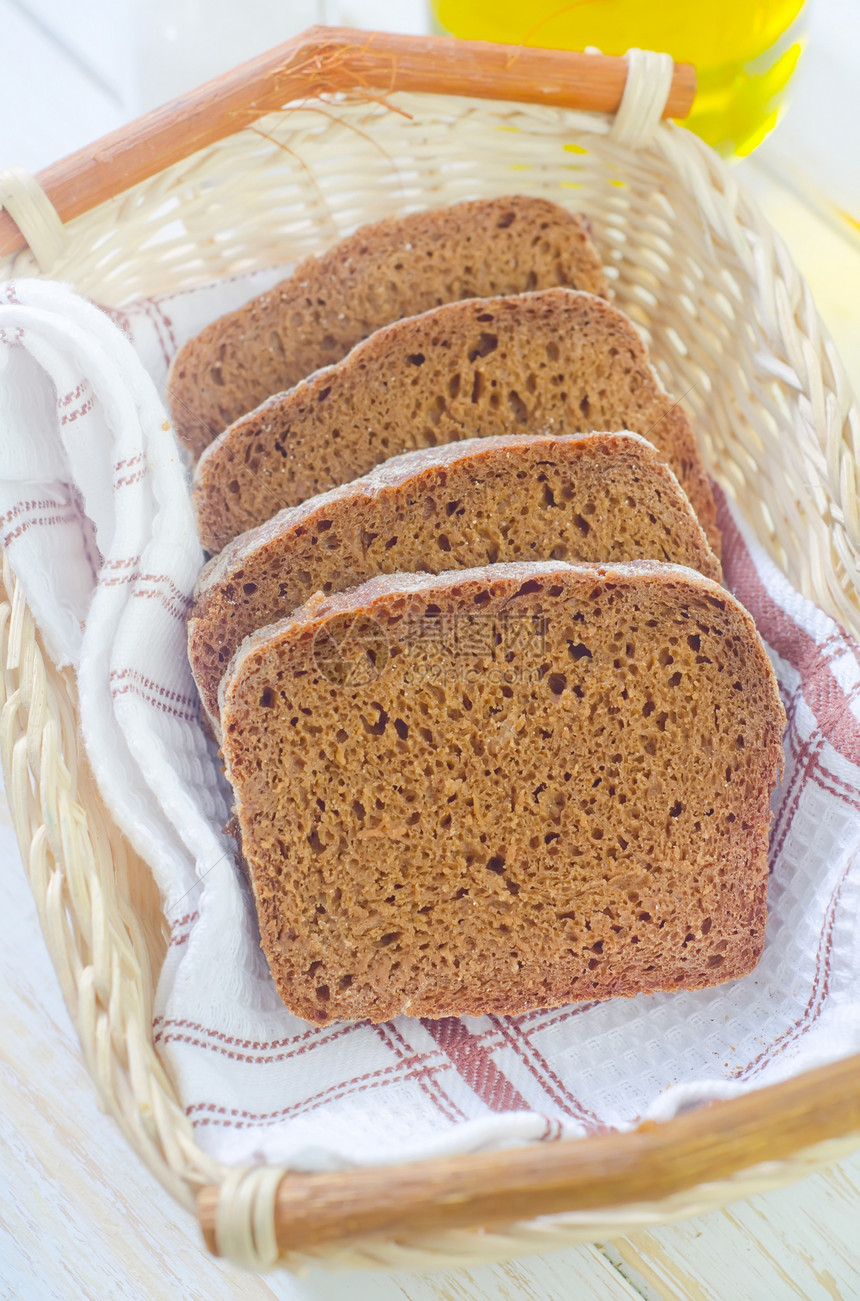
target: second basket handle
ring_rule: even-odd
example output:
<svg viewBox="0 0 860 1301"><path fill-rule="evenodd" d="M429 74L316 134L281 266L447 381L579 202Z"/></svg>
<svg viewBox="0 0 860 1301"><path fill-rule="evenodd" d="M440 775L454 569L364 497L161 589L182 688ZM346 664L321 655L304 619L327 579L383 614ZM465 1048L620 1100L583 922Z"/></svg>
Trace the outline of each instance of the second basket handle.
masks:
<svg viewBox="0 0 860 1301"><path fill-rule="evenodd" d="M624 57L629 65L621 103L617 111L609 136L616 142L631 148L640 148L648 142L661 119L666 116L678 116L669 111L669 102L672 92L675 66L669 54L635 48L631 48Z"/></svg>

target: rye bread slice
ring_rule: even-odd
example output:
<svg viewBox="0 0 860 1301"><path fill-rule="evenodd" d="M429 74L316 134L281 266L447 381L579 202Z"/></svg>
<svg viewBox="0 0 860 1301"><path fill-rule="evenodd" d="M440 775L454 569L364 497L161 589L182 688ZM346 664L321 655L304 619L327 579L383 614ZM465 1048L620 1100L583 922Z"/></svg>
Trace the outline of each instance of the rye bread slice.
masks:
<svg viewBox="0 0 860 1301"><path fill-rule="evenodd" d="M218 320L184 346L174 360L167 382L175 430L195 456L228 425L271 395L283 391L316 370L342 359L354 345L383 325L453 300L504 295L561 284L606 296L607 284L587 220L543 199L515 196L474 201L386 220L362 228L320 256L304 260L293 275L233 313Z"/></svg>
<svg viewBox="0 0 860 1301"><path fill-rule="evenodd" d="M381 573L435 572L517 560L618 561L645 557L684 564L720 581L721 568L678 481L651 445L637 435L624 432L475 439L411 452L384 462L367 476L288 509L231 542L201 573L188 623L188 655L203 704L217 733L218 687L223 672L247 635L291 613L316 592L339 593Z"/></svg>
<svg viewBox="0 0 860 1301"><path fill-rule="evenodd" d="M338 363L266 403L234 424L199 460L195 477L195 503L203 546L216 553L231 539L290 505L364 474L388 457L411 449L489 435L561 433L629 429L652 441L679 478L716 552L720 549L713 499L685 413L655 377L639 334L626 316L599 297L567 289L552 289L519 296L450 304L380 329Z"/></svg>
<svg viewBox="0 0 860 1301"><path fill-rule="evenodd" d="M614 566L526 563L442 574L379 577L348 593L311 599L297 614L246 639L221 687L223 749L260 920L263 949L286 1007L308 1021L521 1012L576 1001L709 986L748 974L759 960L765 935L769 798L781 770L784 715L772 667L750 616L731 595L708 579L682 567L639 561Z"/></svg>

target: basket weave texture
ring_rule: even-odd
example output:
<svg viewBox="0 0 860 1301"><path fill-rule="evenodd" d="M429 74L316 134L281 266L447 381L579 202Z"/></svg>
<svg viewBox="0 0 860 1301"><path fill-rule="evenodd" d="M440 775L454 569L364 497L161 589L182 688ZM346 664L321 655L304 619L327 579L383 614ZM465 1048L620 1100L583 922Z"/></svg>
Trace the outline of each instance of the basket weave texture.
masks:
<svg viewBox="0 0 860 1301"><path fill-rule="evenodd" d="M384 102L361 97L287 107L57 230L47 217L39 265L31 251L0 265L0 277L49 274L108 307L293 260L326 247L365 222L424 207L514 192L543 196L588 213L608 265L617 304L641 327L667 387L684 398L709 468L794 586L860 638L860 511L860 417L835 352L787 252L726 166L694 137L625 96L624 118L427 94L396 94ZM190 1208L203 1185L221 1185L216 1234L221 1253L258 1270L278 1263L273 1207L280 1168L228 1171L202 1152L152 1044L152 997L167 943L167 928L149 871L106 815L79 742L73 680L49 663L8 564L0 613L0 747L11 808L51 954L100 1097L143 1160L179 1202ZM552 1217L487 1233L467 1231L319 1247L307 1257L347 1265L414 1267L482 1260L628 1232L635 1227L693 1214L781 1184L856 1148L858 1139L850 1135L659 1202Z"/></svg>

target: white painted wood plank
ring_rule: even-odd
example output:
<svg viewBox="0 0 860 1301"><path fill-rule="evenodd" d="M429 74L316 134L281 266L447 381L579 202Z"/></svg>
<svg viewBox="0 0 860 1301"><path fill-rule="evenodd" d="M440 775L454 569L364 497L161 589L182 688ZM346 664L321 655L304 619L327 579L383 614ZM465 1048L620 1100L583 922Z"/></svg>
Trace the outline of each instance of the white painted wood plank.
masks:
<svg viewBox="0 0 860 1301"><path fill-rule="evenodd" d="M860 1203L860 1153L830 1170L764 1196L755 1197L706 1216L636 1234L607 1246L607 1251L641 1290L651 1289L658 1297L707 1301L830 1301L860 1297L860 1235L857 1228Z"/></svg>
<svg viewBox="0 0 860 1301"><path fill-rule="evenodd" d="M111 1120L99 1112L38 926L35 908L13 838L8 811L0 791L0 864L4 901L0 919L0 1095L0 1296L49 1301L137 1301L143 1296L158 1301L206 1297L208 1301L395 1301L438 1301L443 1297L486 1301L519 1296L561 1300L573 1294L583 1301L638 1301L638 1294L594 1247L573 1248L545 1259L424 1276L375 1274L326 1275L317 1270L301 1280L282 1272L260 1278L208 1258L192 1216L178 1208L138 1161Z"/></svg>
<svg viewBox="0 0 860 1301"><path fill-rule="evenodd" d="M0 1202L5 1209L0 1234L0 1294L60 1301L150 1297L155 1301L204 1295L217 1301L241 1297L293 1301L485 1301L515 1297L607 1301L679 1297L708 1301L850 1297L860 1295L860 1272L856 1228L860 1196L860 1156L802 1184L697 1220L630 1236L606 1248L627 1279L591 1246L503 1265L429 1275L379 1274L331 1276L315 1271L300 1281L282 1273L258 1279L205 1257L192 1217L178 1209L135 1158L109 1118L99 1114L38 928L33 902L8 828L0 826L0 861L5 897L0 919L0 980L5 991L0 1010Z"/></svg>
<svg viewBox="0 0 860 1301"><path fill-rule="evenodd" d="M146 0L135 11L135 39L137 87L137 112L146 111L277 45L322 20L321 0L245 0L187 0L182 5L170 0Z"/></svg>
<svg viewBox="0 0 860 1301"><path fill-rule="evenodd" d="M111 1120L100 1112L38 928L35 908L10 829L0 827L0 874L3 884L3 907L0 913L0 1107L0 1296L32 1301L105 1301L140 1301L140 1297L200 1298L229 1301L239 1296L253 1301L273 1301L268 1284L206 1257L192 1216L178 1208L138 1161ZM299 1301L308 1294L299 1289L278 1294ZM9 824L4 799L2 822Z"/></svg>
<svg viewBox="0 0 860 1301"><path fill-rule="evenodd" d="M420 33L427 30L428 14L425 0L290 0L288 6L277 0L191 0L179 6L172 0L145 0L134 7L137 95L137 111L144 111L320 23L403 32ZM44 5L48 0L34 0Z"/></svg>
<svg viewBox="0 0 860 1301"><path fill-rule="evenodd" d="M87 79L107 90L111 98L129 109L133 96L134 38L134 23L139 0L72 0L72 4L59 0L8 0L13 7L31 18L31 25L40 27L60 50L66 50L69 61L74 63ZM141 0L145 6L150 0Z"/></svg>
<svg viewBox="0 0 860 1301"><path fill-rule="evenodd" d="M4 54L2 75L0 79L0 167L20 165L34 172L119 126L127 117L120 105L96 85L8 0L0 0L0 30Z"/></svg>
<svg viewBox="0 0 860 1301"><path fill-rule="evenodd" d="M350 1284L353 1301L424 1301L572 1301L642 1301L642 1296L595 1247L586 1246L559 1251L548 1256L471 1269L441 1271L430 1274L375 1273L353 1276ZM314 1275L312 1279L314 1301L347 1301L346 1279Z"/></svg>
<svg viewBox="0 0 860 1301"><path fill-rule="evenodd" d="M348 26L369 30L379 30L412 34L424 34L430 31L429 0L322 0L325 22L330 25Z"/></svg>

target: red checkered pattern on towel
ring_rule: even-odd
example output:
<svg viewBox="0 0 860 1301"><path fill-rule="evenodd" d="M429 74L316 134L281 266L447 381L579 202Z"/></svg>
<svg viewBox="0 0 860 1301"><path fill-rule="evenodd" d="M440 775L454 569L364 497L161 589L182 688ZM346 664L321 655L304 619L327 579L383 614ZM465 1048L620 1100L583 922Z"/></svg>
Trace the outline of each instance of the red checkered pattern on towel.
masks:
<svg viewBox="0 0 860 1301"><path fill-rule="evenodd" d="M24 281L0 289L0 506L4 545L54 657L78 669L84 737L104 795L115 817L151 864L164 896L172 934L159 988L154 1034L203 1146L225 1161L282 1160L313 1170L616 1129L784 1077L860 1048L860 648L792 589L720 498L726 582L752 613L772 655L787 709L786 776L775 797L767 942L760 966L750 977L712 990L579 1005L518 1016L309 1027L283 1010L260 954L250 899L219 829L227 815L227 794L202 731L184 654L184 617L200 560L184 474L158 395L175 348L205 323L275 281L273 273L137 304L112 319L59 286Z"/></svg>

